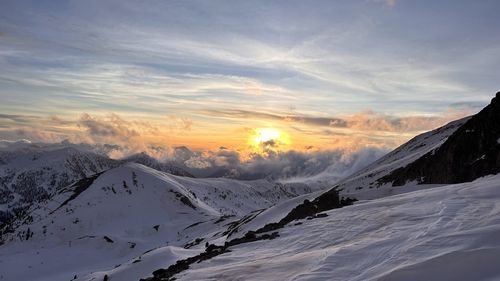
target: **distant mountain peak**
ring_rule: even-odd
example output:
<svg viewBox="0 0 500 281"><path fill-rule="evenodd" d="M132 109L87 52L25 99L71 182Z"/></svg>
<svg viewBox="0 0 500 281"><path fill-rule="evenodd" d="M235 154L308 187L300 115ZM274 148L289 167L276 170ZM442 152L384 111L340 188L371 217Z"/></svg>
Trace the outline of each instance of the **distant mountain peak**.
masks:
<svg viewBox="0 0 500 281"><path fill-rule="evenodd" d="M480 177L492 174L496 174L500 172L500 145L498 141L500 137L500 93L499 91L491 101L491 103L478 113L474 115L451 135L439 148L426 154L414 162L406 166L396 170L382 179L383 182L391 182L395 185L402 185L409 181L415 181L426 184L440 184L468 182Z"/></svg>
<svg viewBox="0 0 500 281"><path fill-rule="evenodd" d="M173 163L162 162L153 157L152 157L145 152L141 152L129 156L123 159L124 162L132 162L142 164L149 167L153 168L157 170L169 173L175 175L187 177L194 177L193 175L177 165Z"/></svg>

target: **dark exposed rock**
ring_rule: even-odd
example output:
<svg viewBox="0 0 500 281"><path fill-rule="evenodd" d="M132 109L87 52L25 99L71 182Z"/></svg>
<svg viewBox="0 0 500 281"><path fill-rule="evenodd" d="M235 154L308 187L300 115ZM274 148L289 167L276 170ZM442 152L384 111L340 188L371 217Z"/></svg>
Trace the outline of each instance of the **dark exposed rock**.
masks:
<svg viewBox="0 0 500 281"><path fill-rule="evenodd" d="M340 198L337 189L331 189L313 200L314 201L304 200L304 202L293 209L282 219L276 223L271 223L267 224L263 227L257 230L256 233L262 233L271 231L276 230L281 228L285 225L295 220L303 219L308 217L312 218L318 213L337 208L340 208L344 206L352 205L357 199L345 198Z"/></svg>
<svg viewBox="0 0 500 281"><path fill-rule="evenodd" d="M184 248L187 249L188 249L201 243L204 239L205 238L196 238L195 240L184 245Z"/></svg>
<svg viewBox="0 0 500 281"><path fill-rule="evenodd" d="M170 188L170 192L174 193L179 200L184 204L192 208L192 209L196 209L196 206L190 201L188 197L182 194L181 193L171 189Z"/></svg>
<svg viewBox="0 0 500 281"><path fill-rule="evenodd" d="M224 215L222 216L217 220L213 223L216 224L217 224L224 221L229 218L233 216L231 215Z"/></svg>
<svg viewBox="0 0 500 281"><path fill-rule="evenodd" d="M219 255L231 251L227 248L240 244L262 240L269 240L277 238L279 235L277 231L271 234L266 234L259 236L255 235L255 232L250 231L242 238L237 238L225 243L224 245L220 246L212 244L208 244L204 252L192 257L187 258L182 260L179 260L174 264L165 269L164 268L156 270L152 273L153 277L151 277L144 279L139 279L142 281L166 281L175 280L174 275L179 273L188 269L191 264L198 263L212 258Z"/></svg>
<svg viewBox="0 0 500 281"><path fill-rule="evenodd" d="M181 260L179 260L174 264L170 266L166 269L158 269L152 273L153 277L151 277L144 279L139 279L146 281L175 280L172 275L174 275L188 269L190 264L196 263L201 261L206 260L221 254L228 251L226 246L218 246L211 244L206 248L205 252L201 253L198 255Z"/></svg>
<svg viewBox="0 0 500 281"><path fill-rule="evenodd" d="M489 105L472 117L464 124L460 127L437 149L426 154L417 160L405 167L400 168L394 171L390 174L380 179L379 182L384 183L392 182L394 186L404 185L407 181L416 181L422 184L446 184L468 182L480 177L491 174L496 174L500 172L500 92L498 92Z"/></svg>
<svg viewBox="0 0 500 281"><path fill-rule="evenodd" d="M343 206L347 206L352 205L355 201L356 203L357 199L346 197L342 197L340 201L340 204Z"/></svg>
<svg viewBox="0 0 500 281"><path fill-rule="evenodd" d="M257 217L260 213L264 211L264 209L260 209L262 210L257 210L250 213L244 216L244 217L237 221L233 221L233 222L227 224L228 227L226 231L223 232L223 235L227 235L229 237L233 234L239 231L240 226L241 226Z"/></svg>
<svg viewBox="0 0 500 281"><path fill-rule="evenodd" d="M196 208L189 199L190 198L185 197L187 196L182 195L180 199L181 202L190 207L193 209L197 209Z"/></svg>
<svg viewBox="0 0 500 281"><path fill-rule="evenodd" d="M64 206L72 200L74 200L79 195L91 186L94 181L101 173L100 173L91 177L79 180L71 186L70 185L70 189L73 189L73 192L71 196L66 200L58 207L54 210L49 213L50 215L59 209Z"/></svg>
<svg viewBox="0 0 500 281"><path fill-rule="evenodd" d="M107 236L102 237L106 240L106 242L110 243L114 243L114 241L110 238Z"/></svg>
<svg viewBox="0 0 500 281"><path fill-rule="evenodd" d="M282 219L279 222L267 224L263 227L255 231L248 231L242 238L236 238L224 243L221 247L207 242L205 252L187 259L179 260L174 264L165 269L159 269L153 272L153 277L144 278L139 281L170 281L175 280L175 275L188 269L191 264L198 263L229 251L229 248L236 245L263 240L271 240L279 237L279 233L273 230L280 229L290 222L298 219L302 219L309 216L318 217L324 217L328 214L319 214L317 213L336 208L342 208L343 204L350 205L357 200L346 198L340 198L337 190L333 189L316 198L312 201L306 200L291 211ZM248 222L249 217L243 219ZM274 231L270 234L270 231Z"/></svg>
<svg viewBox="0 0 500 281"><path fill-rule="evenodd" d="M320 218L326 217L329 215L325 213L320 213L318 214L317 214L312 217L311 218L311 219Z"/></svg>
<svg viewBox="0 0 500 281"><path fill-rule="evenodd" d="M199 221L199 222L194 223L190 225L183 229L185 230L200 224L204 222L203 221Z"/></svg>
<svg viewBox="0 0 500 281"><path fill-rule="evenodd" d="M32 233L29 227L28 227L27 231L26 229L25 240L29 240L31 236L32 237L33 235L33 231Z"/></svg>

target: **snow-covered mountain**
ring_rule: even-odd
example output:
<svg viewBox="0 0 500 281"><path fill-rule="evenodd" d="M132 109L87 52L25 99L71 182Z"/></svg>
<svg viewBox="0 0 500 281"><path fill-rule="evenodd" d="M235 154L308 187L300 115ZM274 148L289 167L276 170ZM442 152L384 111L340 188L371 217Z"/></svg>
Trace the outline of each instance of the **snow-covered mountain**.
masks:
<svg viewBox="0 0 500 281"><path fill-rule="evenodd" d="M428 132L418 135L373 163L338 182L334 187L340 190L343 195L362 199L371 199L391 195L396 193L407 192L407 190L397 190L389 184L378 181L390 173L415 161L424 155L433 151L440 147L456 130L470 119L470 116L450 123L444 126Z"/></svg>
<svg viewBox="0 0 500 281"><path fill-rule="evenodd" d="M112 159L103 154L92 151L90 147L86 147L65 142L57 144L33 144L25 142L10 144L6 147L0 147L0 226L14 217L23 215L27 207L34 203L49 199L53 194L76 181L96 174L129 162L142 164L164 172L176 175L192 177L188 172L172 164L162 163L144 153L136 154L120 160Z"/></svg>
<svg viewBox="0 0 500 281"><path fill-rule="evenodd" d="M13 262L19 266L15 269L9 270L10 266L2 270L4 277L22 276L26 280L64 280L104 268L112 268L119 263L132 263L147 251L163 247L187 248L223 237L229 223L257 210L261 210L296 196L279 185L265 180L243 181L222 178L218 179L198 179L171 175L139 164L130 163L82 180L61 190L51 200L34 205L23 219L15 221L11 228L13 232L3 234L2 258L8 256L7 263ZM199 248L185 253L197 253L203 250ZM47 261L46 256L54 257ZM7 265L0 263L2 269ZM21 273L18 268L24 268Z"/></svg>
<svg viewBox="0 0 500 281"><path fill-rule="evenodd" d="M473 116L459 128L436 150L426 154L415 161L406 166L394 171L389 175L380 180L390 182L394 185L403 185L410 181L431 184L455 183L471 181L479 177L500 172L500 92L498 92L489 105Z"/></svg>
<svg viewBox="0 0 500 281"><path fill-rule="evenodd" d="M39 202L48 199L52 193L57 191L79 179L88 177L95 174L116 166L117 162L104 156L94 153L77 149L72 147L47 147L43 146L29 145L16 150L4 150L0 151L0 224L8 220L14 213L22 213L25 208L34 202Z"/></svg>
<svg viewBox="0 0 500 281"><path fill-rule="evenodd" d="M342 194L360 199L372 199L423 188L438 185L471 181L479 177L500 172L500 110L500 91L485 108L475 115L455 121L435 130L417 136L411 140L367 167L339 182L334 188L340 189Z"/></svg>
<svg viewBox="0 0 500 281"><path fill-rule="evenodd" d="M1 237L4 244L0 246L0 280L141 280L154 281L177 280L474 280L484 281L500 280L497 258L500 252L500 175L495 175L500 168L498 117L500 110L498 93L491 105L477 115L452 122L436 130L419 135L369 166L342 180L332 188L315 192L308 186L300 183L280 184L265 180L243 181L224 178L204 179L176 176L157 170L163 168L141 154L133 160L153 167L130 163L99 172L58 190L49 200L40 202L31 207L25 215L15 220ZM442 168L439 174L454 180L463 167L473 169L463 183L449 184L445 181L436 184L434 170ZM482 162L478 166L470 159Z"/></svg>

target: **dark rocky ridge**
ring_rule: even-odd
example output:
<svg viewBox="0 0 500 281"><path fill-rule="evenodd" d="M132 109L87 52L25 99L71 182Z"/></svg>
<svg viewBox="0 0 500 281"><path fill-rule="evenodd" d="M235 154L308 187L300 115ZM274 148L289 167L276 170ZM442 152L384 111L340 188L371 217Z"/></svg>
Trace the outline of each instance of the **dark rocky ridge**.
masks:
<svg viewBox="0 0 500 281"><path fill-rule="evenodd" d="M351 205L356 201L355 199L340 197L337 189L332 189L316 198L312 201L306 200L293 209L283 218L279 222L266 224L266 225L254 231L249 231L241 238L236 238L226 242L222 245L206 244L205 251L195 256L180 260L166 268L160 268L152 273L153 276L142 279L139 281L172 281L176 280L175 275L181 272L189 269L191 264L198 263L212 258L230 251L230 247L242 244L263 240L272 240L279 237L279 232L277 231L293 221L307 218L311 219L324 217L328 214L318 214L322 212Z"/></svg>
<svg viewBox="0 0 500 281"><path fill-rule="evenodd" d="M498 92L489 105L472 117L452 134L437 150L429 152L414 162L404 167L398 169L378 181L381 183L387 183L392 182L394 186L398 186L403 185L407 182L416 180L419 184L448 184L466 182L472 181L477 178L491 174L496 174L500 172L500 92Z"/></svg>

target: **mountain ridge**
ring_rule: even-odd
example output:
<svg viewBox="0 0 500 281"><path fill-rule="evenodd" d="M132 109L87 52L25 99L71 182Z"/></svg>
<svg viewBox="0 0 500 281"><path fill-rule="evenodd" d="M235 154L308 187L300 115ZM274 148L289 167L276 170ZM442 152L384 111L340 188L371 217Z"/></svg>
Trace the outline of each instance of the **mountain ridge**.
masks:
<svg viewBox="0 0 500 281"><path fill-rule="evenodd" d="M466 258L494 257L500 253L499 243L500 225L497 221L500 175L488 175L460 184L438 185L416 180L404 180L402 186L382 180L402 169L408 169L429 155L446 155L453 143L469 139L461 136L473 133L487 138L472 138L463 145L472 147L471 159L491 146L497 131L480 132L493 126L497 119L486 120L497 112L498 93L492 107L473 116L460 119L415 137L372 164L345 178L328 190L315 192L306 186L278 184L265 180L243 181L224 178L204 179L176 176L136 163L122 164L62 189L53 197L32 207L28 215L17 221L11 232L5 234L0 256L10 257L3 266L7 277L23 275L24 279L45 281L62 279L85 280L137 280L153 275L145 280L168 280L172 277L182 280L268 280L277 274L285 279L322 280L422 280L437 276L442 280L471 280L470 272L483 271L490 281L500 276L494 261L486 260L479 264L472 263ZM461 264L457 274L442 264ZM152 163L147 156L137 155L146 163ZM461 158L443 158L454 162ZM13 270L21 267L25 269L21 273ZM360 199L354 206L352 198Z"/></svg>
<svg viewBox="0 0 500 281"><path fill-rule="evenodd" d="M383 182L391 182L397 186L402 185L409 181L415 180L419 183L424 184L447 184L464 182L468 182L483 176L500 172L500 92L498 92L488 105L478 113L474 115L461 126L436 150L428 153L412 163L395 171L380 180Z"/></svg>
<svg viewBox="0 0 500 281"><path fill-rule="evenodd" d="M176 175L193 177L192 175L178 167L166 163L162 163L144 153L133 155L123 159L112 159L105 155L81 148L76 145L64 142L60 144L41 145L22 142L13 144L12 149L0 149L0 225L6 223L15 217L23 214L27 206L33 203L41 202L48 199L55 193L77 181L130 162L138 163L153 167L159 170Z"/></svg>

